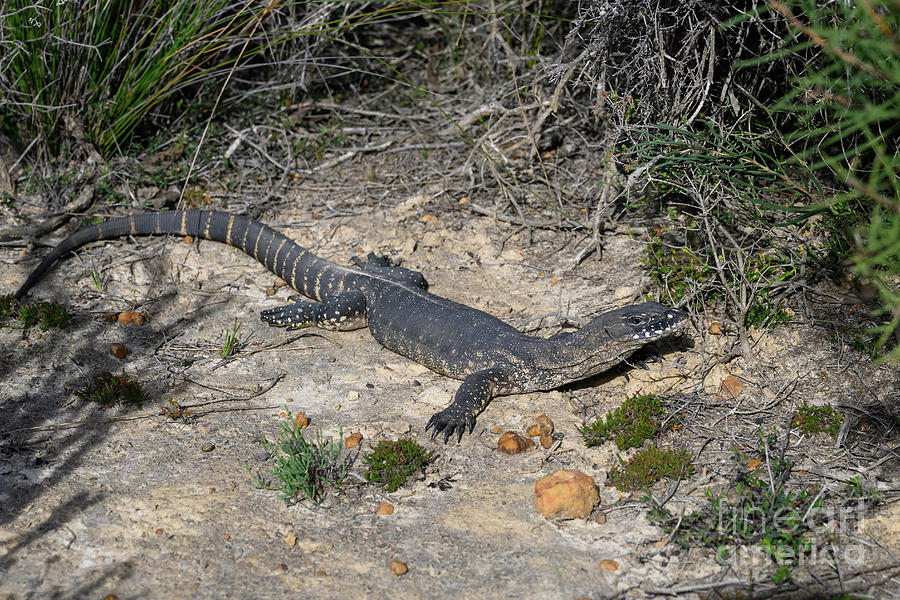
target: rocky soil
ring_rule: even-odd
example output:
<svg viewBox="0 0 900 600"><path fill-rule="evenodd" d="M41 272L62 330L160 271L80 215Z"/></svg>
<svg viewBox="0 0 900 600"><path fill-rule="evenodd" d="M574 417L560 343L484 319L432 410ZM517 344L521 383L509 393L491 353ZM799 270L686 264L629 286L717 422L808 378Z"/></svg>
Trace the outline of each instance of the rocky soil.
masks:
<svg viewBox="0 0 900 600"><path fill-rule="evenodd" d="M627 495L606 484L606 473L627 457L611 443L587 449L575 428L639 392L682 398L684 422L662 439L700 454L695 471L673 496L671 507L699 506L706 491L722 483L733 445L758 429L785 428L791 407L800 404L896 405L900 395L897 369L873 364L798 312L791 324L752 334L750 351L731 354L733 338L709 333L709 321L694 315L687 341L660 346L661 360L647 369L620 370L562 390L495 399L459 444L431 440L423 428L430 415L448 404L458 384L380 347L364 330L341 333L271 329L258 319L258 311L285 302L291 291L251 258L214 242L145 238L92 245L65 261L38 285L33 295L66 303L75 319L62 331L0 329L0 598L280 598L295 594L310 598L634 598L707 592L717 582L766 581L774 566L751 553L722 567L710 549L679 550L646 516L640 493ZM290 202L262 212L259 218L326 258L342 262L375 251L423 272L435 293L477 307L542 336L558 331L564 315L584 318L639 299L647 288L640 269L641 233L623 226L605 235L603 252L574 260L590 238L552 228L529 229L472 211L472 204L492 205L488 198L460 198L433 182L412 193L393 194L375 203L363 194L340 197L325 187L297 185ZM793 436L799 463L814 490L857 474L883 489L885 502L841 531L840 551L824 553L814 567L833 592L844 588L884 597L900 592L896 577L900 540L897 488L896 438L856 419L842 447L826 437ZM381 440L410 436L438 454L421 478L389 494L371 486L353 486L318 507L306 502L285 506L274 492L254 488L251 473L268 467L259 436L274 439L286 409L311 416L309 431L331 436L361 432L364 452ZM598 482L601 503L588 518L553 522L534 511L534 482L559 468L583 471ZM141 409L103 409L74 399L88 377L103 370L133 374L151 396ZM501 431L522 432L542 412L551 417L561 443L511 456L495 450ZM20 248L0 247L0 292L11 293L37 262ZM150 317L141 326L109 323L103 313L142 310ZM220 354L225 332L241 322L239 352L224 361ZM193 411L189 418L171 419L159 413L173 401ZM125 344L129 355L120 361L109 352L111 343ZM723 394L722 382L731 375L743 389ZM670 481L651 488L657 500L666 496ZM241 210L243 205L214 199L216 208ZM391 514L374 513L384 501L395 507ZM92 283L91 270L101 276L103 292Z"/></svg>

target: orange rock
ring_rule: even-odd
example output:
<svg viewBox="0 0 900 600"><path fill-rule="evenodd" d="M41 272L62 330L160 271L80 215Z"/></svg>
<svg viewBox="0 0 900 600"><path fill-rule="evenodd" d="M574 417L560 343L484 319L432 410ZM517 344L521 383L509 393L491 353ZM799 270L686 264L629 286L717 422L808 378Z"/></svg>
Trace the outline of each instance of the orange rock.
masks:
<svg viewBox="0 0 900 600"><path fill-rule="evenodd" d="M390 569L393 574L399 576L405 574L408 570L408 566L404 562L396 560L392 560L390 564Z"/></svg>
<svg viewBox="0 0 900 600"><path fill-rule="evenodd" d="M728 398L733 399L737 398L742 392L744 388L744 384L737 378L732 375L728 375L722 382L718 391L717 396L720 399Z"/></svg>
<svg viewBox="0 0 900 600"><path fill-rule="evenodd" d="M128 349L125 344L119 343L114 343L110 345L110 353L118 359L123 360L128 354Z"/></svg>
<svg viewBox="0 0 900 600"><path fill-rule="evenodd" d="M535 418L532 425L527 430L528 435L535 437L542 436L546 434L552 434L554 427L552 420L545 414L542 414Z"/></svg>
<svg viewBox="0 0 900 600"><path fill-rule="evenodd" d="M294 422L297 428L301 429L306 428L309 424L310 420L308 416L307 416L305 412L301 412L296 414L294 418Z"/></svg>
<svg viewBox="0 0 900 600"><path fill-rule="evenodd" d="M186 244L191 244L195 241L194 240L193 236L188 235L184 236L183 241Z"/></svg>
<svg viewBox="0 0 900 600"><path fill-rule="evenodd" d="M358 446L362 439L362 434L359 432L354 432L345 439L344 443L346 449L350 449L354 448Z"/></svg>
<svg viewBox="0 0 900 600"><path fill-rule="evenodd" d="M545 433L540 436L540 443L543 449L549 449L553 445L555 441L550 433Z"/></svg>
<svg viewBox="0 0 900 600"><path fill-rule="evenodd" d="M562 519L587 517L599 502L599 496L594 479L578 470L562 469L539 479L535 484L535 493L534 502L535 510L546 518L557 518Z"/></svg>
<svg viewBox="0 0 900 600"><path fill-rule="evenodd" d="M375 514L380 515L391 515L394 511L394 506L387 502L383 502L378 504L375 510Z"/></svg>
<svg viewBox="0 0 900 600"><path fill-rule="evenodd" d="M145 319L145 314L134 311L124 311L118 315L117 319L119 324L127 324L142 325Z"/></svg>
<svg viewBox="0 0 900 600"><path fill-rule="evenodd" d="M717 322L713 322L709 324L708 329L709 333L713 335L722 335L724 331L721 323Z"/></svg>
<svg viewBox="0 0 900 600"><path fill-rule="evenodd" d="M618 570L619 566L617 562L613 560L609 559L604 559L599 562L599 566L603 569L609 571L613 571Z"/></svg>
<svg viewBox="0 0 900 600"><path fill-rule="evenodd" d="M534 447L534 443L529 439L523 437L514 432L508 431L501 435L498 442L498 451L505 453L509 455L514 455L530 449Z"/></svg>

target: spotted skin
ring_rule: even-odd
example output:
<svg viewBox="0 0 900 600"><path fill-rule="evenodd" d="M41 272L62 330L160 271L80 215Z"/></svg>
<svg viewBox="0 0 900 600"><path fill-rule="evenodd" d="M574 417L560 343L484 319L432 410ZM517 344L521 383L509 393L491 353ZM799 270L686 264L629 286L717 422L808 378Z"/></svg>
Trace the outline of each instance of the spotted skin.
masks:
<svg viewBox="0 0 900 600"><path fill-rule="evenodd" d="M352 268L319 258L280 233L246 217L218 211L194 210L139 214L110 220L78 231L54 248L42 261L14 296L21 298L64 254L90 242L130 235L176 234L189 235L226 243L248 253L314 303L293 295L291 304L261 311L261 319L271 325L290 328L315 327L338 330L352 330L368 326L373 337L386 348L412 359L441 374L463 380L451 404L431 417L425 427L446 440L455 435L459 441L466 430L472 433L476 417L495 396L549 390L605 371L620 363L645 344L676 333L686 325L686 314L652 301L603 313L577 331L541 338L529 336L489 314L427 292L427 283L419 272L393 266L371 254L365 262L354 259Z"/></svg>

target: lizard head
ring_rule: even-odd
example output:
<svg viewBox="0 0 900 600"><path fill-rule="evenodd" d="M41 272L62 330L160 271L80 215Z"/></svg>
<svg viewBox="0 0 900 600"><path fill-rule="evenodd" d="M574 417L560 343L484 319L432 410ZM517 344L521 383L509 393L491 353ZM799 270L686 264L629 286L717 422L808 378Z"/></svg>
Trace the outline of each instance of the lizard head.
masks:
<svg viewBox="0 0 900 600"><path fill-rule="evenodd" d="M595 344L609 349L620 355L628 353L656 340L678 332L687 324L687 314L656 302L646 302L616 309L597 316L575 334L582 339L591 338Z"/></svg>
<svg viewBox="0 0 900 600"><path fill-rule="evenodd" d="M610 311L597 317L609 337L619 340L630 340L642 345L671 334L683 328L687 323L687 315L680 311L665 306L657 302L646 302L641 304L633 305Z"/></svg>
<svg viewBox="0 0 900 600"><path fill-rule="evenodd" d="M560 350L555 354L553 364L545 367L549 371L564 371L569 381L590 376L611 368L648 343L676 333L687 325L687 315L679 310L673 309L656 302L647 302L617 309L601 314L579 329L571 333L559 334L550 339L558 340L561 344ZM559 368L561 362L565 363L564 367Z"/></svg>

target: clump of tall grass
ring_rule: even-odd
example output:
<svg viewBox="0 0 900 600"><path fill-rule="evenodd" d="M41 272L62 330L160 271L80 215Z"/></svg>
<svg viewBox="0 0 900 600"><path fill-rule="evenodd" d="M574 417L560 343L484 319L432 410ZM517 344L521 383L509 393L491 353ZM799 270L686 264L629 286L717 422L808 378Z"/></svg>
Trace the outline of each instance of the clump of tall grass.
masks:
<svg viewBox="0 0 900 600"><path fill-rule="evenodd" d="M869 0L862 2L820 4L810 0L797 0L789 3L770 1L770 5L790 23L793 37L787 51L797 54L814 52L815 58L795 80L791 89L774 108L788 122L784 129L785 139L794 153L790 166L809 170L820 178L834 181L840 191L810 206L804 215L856 211L862 224L854 229L837 232L848 237L847 248L854 248L855 273L871 278L880 291L883 306L878 312L887 316L875 331L880 335L875 346L884 347L893 335L896 339L883 358L900 362L900 290L897 283L900 278L900 170L900 62L896 58L900 50L900 5L890 0Z"/></svg>
<svg viewBox="0 0 900 600"><path fill-rule="evenodd" d="M5 97L3 110L8 134L22 142L40 136L53 150L70 130L76 127L106 155L125 142L132 131L153 111L168 112L164 102L192 90L227 71L239 57L245 40L261 18L278 0L261 5L237 4L223 0L199 0L188 5L172 0L96 0L81 2L63 0L43 3L16 2L0 21L2 52L0 75L0 92ZM245 49L243 59L261 50L258 46Z"/></svg>

